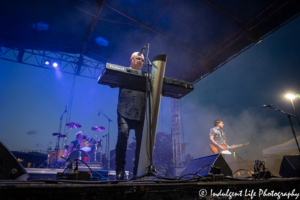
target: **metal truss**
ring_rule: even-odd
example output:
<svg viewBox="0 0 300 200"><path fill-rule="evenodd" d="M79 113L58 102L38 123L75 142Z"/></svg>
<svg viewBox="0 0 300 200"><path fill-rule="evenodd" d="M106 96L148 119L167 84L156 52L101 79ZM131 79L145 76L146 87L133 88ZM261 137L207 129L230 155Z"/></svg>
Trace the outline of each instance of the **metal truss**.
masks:
<svg viewBox="0 0 300 200"><path fill-rule="evenodd" d="M193 65L187 68L180 78L186 80L195 80L194 83L195 83L201 80L245 51L256 44L257 44L270 35L291 21L299 16L300 12L299 8L300 4L299 0L291 0L283 1L277 0L254 18L250 21L246 23L243 27L238 30L205 55L201 60L196 61Z"/></svg>
<svg viewBox="0 0 300 200"><path fill-rule="evenodd" d="M182 161L181 156L182 156L181 145L180 123L179 101L178 99L177 99L172 98L171 100L171 104L172 122L172 127L171 131L172 137L172 144L173 158L173 162L175 166L180 166L180 165Z"/></svg>
<svg viewBox="0 0 300 200"><path fill-rule="evenodd" d="M104 69L105 67L105 63L102 63L81 55L77 54L72 54L60 52L41 50L34 49L30 48L16 48L0 47L0 59L6 60L14 62L47 69L64 72L64 73L75 74L79 76L95 79L97 79ZM52 65L53 61L58 63L58 67L54 68ZM48 65L45 64L45 61L49 61L50 64Z"/></svg>

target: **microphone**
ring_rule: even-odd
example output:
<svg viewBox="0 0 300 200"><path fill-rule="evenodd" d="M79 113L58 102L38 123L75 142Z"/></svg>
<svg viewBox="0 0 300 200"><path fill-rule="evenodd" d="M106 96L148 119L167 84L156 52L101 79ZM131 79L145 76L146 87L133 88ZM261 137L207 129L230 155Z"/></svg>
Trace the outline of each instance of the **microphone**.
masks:
<svg viewBox="0 0 300 200"><path fill-rule="evenodd" d="M263 105L263 107L269 107L271 108L275 105L272 104L268 105Z"/></svg>
<svg viewBox="0 0 300 200"><path fill-rule="evenodd" d="M100 115L100 111L99 109L98 116Z"/></svg>
<svg viewBox="0 0 300 200"><path fill-rule="evenodd" d="M147 43L141 50L138 54L138 56L142 56L140 55L144 52L145 48L149 45Z"/></svg>
<svg viewBox="0 0 300 200"><path fill-rule="evenodd" d="M65 107L65 112L67 112L67 104Z"/></svg>

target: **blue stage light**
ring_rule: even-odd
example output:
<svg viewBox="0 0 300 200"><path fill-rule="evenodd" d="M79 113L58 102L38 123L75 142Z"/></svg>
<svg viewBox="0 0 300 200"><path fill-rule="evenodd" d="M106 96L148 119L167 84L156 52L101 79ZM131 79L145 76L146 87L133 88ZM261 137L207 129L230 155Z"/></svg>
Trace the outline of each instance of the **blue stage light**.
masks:
<svg viewBox="0 0 300 200"><path fill-rule="evenodd" d="M108 40L107 40L102 37L97 37L95 40L96 43L100 46L108 46L109 43Z"/></svg>
<svg viewBox="0 0 300 200"><path fill-rule="evenodd" d="M54 67L57 67L58 65L59 64L55 62L51 65Z"/></svg>
<svg viewBox="0 0 300 200"><path fill-rule="evenodd" d="M49 61L45 61L45 65L49 65L51 63Z"/></svg>

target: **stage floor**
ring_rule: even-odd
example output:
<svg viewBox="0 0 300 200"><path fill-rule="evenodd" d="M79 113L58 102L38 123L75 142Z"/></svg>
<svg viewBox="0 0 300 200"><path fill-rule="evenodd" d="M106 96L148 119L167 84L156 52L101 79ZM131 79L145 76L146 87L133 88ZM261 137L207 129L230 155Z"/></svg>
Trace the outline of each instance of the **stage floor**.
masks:
<svg viewBox="0 0 300 200"><path fill-rule="evenodd" d="M153 199L157 200L164 199L228 199L286 199L285 195L290 195L289 199L300 199L299 195L300 191L300 178L274 178L267 180L231 180L229 179L221 181L210 182L186 180L177 181L163 180L146 180L124 181L77 181L55 180L10 181L0 181L0 199L27 199L70 199L74 200L79 199L102 199Z"/></svg>
<svg viewBox="0 0 300 200"><path fill-rule="evenodd" d="M26 180L56 180L56 177L57 173L61 173L65 170L64 169L46 168L25 168L25 169L29 175L29 178ZM116 173L114 170L108 170L110 171L105 170L101 170L101 167L89 167L91 168L89 170L87 167L83 166L79 166L79 171L88 171L92 170L97 172L101 174L107 178L114 181ZM125 171L125 179L127 180L129 177L129 171Z"/></svg>

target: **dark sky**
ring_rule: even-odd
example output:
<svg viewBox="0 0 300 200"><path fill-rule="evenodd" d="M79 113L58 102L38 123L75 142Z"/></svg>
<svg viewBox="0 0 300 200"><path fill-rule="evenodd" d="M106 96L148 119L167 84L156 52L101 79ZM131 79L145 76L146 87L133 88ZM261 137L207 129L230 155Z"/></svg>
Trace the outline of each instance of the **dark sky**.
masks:
<svg viewBox="0 0 300 200"><path fill-rule="evenodd" d="M186 152L191 154L195 158L213 154L208 149L209 139L208 134L213 125L213 121L218 118L225 121L224 131L227 136L227 144L235 144L249 142L249 145L236 150L239 155L248 160L263 159L262 150L271 146L282 143L293 138L288 119L285 115L263 107L264 104L274 104L286 111L293 113L291 102L283 96L288 92L300 94L299 76L300 72L300 18L297 18L258 44L248 50L202 80L195 84L195 90L181 100L183 124L180 125L184 134L184 141L189 143ZM45 150L48 143L54 140L52 133L58 132L60 116L69 102L73 77L72 75L15 63L0 59L0 105L1 115L0 122L1 132L0 139L11 150ZM92 126L104 126L108 129L108 121L103 117L97 115L99 109L103 110L112 120L110 136L110 150L114 149L117 136L117 115L116 111L118 90L97 84L96 80L80 77L76 77L73 106L70 121L82 124L81 130L93 137L98 133L91 131ZM157 131L171 132L171 99L163 97L161 103L161 109L158 127ZM74 139L75 130L70 130L68 143ZM294 102L299 114L300 110L299 99L295 99ZM293 120L297 135L300 130L296 120ZM99 138L106 134L107 130L98 134ZM135 134L130 134L130 142ZM66 122L65 115L62 123Z"/></svg>

